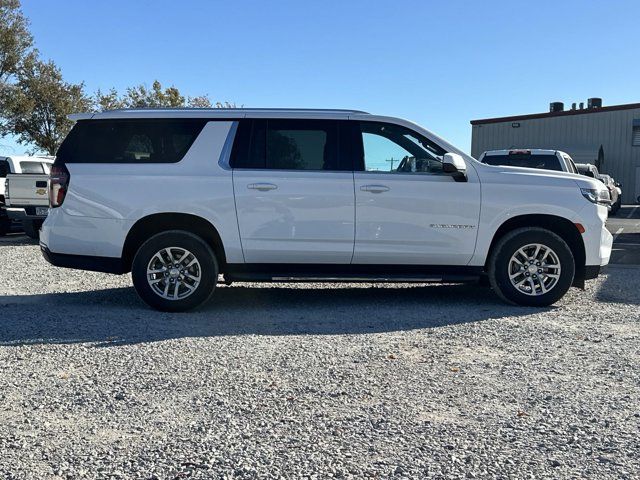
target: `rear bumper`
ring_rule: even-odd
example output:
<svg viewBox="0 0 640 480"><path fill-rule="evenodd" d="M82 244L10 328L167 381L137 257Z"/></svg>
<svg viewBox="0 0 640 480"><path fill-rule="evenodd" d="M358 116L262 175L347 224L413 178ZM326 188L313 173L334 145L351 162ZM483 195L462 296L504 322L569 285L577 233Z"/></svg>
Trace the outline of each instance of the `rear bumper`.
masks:
<svg viewBox="0 0 640 480"><path fill-rule="evenodd" d="M14 220L45 220L46 216L39 215L35 215L35 207L27 207L23 208L19 207L7 207L6 209L8 217Z"/></svg>
<svg viewBox="0 0 640 480"><path fill-rule="evenodd" d="M51 252L47 246L41 242L40 246L42 254L46 261L55 266L59 267L76 269L116 274L121 274L125 273L123 268L121 259L114 257L103 257L65 254L55 253Z"/></svg>

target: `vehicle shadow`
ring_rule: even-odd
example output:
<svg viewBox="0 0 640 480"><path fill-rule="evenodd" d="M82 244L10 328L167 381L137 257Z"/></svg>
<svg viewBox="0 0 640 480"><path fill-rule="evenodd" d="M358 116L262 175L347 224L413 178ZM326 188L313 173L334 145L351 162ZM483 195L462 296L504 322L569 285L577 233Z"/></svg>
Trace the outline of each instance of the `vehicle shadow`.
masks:
<svg viewBox="0 0 640 480"><path fill-rule="evenodd" d="M405 287L315 287L283 285L258 288L251 285L220 286L211 303L196 311L176 314L153 311L140 302L133 288L116 288L104 290L22 296L0 296L0 345L44 344L93 342L100 346L111 346L189 337L205 337L235 335L320 335L361 334L434 328L509 316L525 317L545 310L507 305L499 301L490 289L474 285L424 285Z"/></svg>
<svg viewBox="0 0 640 480"><path fill-rule="evenodd" d="M636 284L635 286L633 280L630 285L629 276L633 272L640 272L640 265L609 265L606 271L607 277L600 286L595 296L598 301L605 302L620 303L640 305L640 290Z"/></svg>
<svg viewBox="0 0 640 480"><path fill-rule="evenodd" d="M38 245L39 243L38 239L33 239L21 233L12 233L7 235L0 238L0 246L23 246Z"/></svg>

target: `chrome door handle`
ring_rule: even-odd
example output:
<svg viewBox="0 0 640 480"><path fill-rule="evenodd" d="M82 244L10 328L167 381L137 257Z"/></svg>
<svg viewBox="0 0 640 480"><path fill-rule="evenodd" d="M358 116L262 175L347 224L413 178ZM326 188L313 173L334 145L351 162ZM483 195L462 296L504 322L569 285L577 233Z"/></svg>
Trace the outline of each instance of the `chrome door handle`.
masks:
<svg viewBox="0 0 640 480"><path fill-rule="evenodd" d="M277 185L269 183L254 183L252 184L247 185L247 189L252 189L261 191L265 191L274 190L278 188Z"/></svg>
<svg viewBox="0 0 640 480"><path fill-rule="evenodd" d="M360 187L360 191L364 191L372 193L380 193L385 192L390 190L390 188L384 185L364 185Z"/></svg>

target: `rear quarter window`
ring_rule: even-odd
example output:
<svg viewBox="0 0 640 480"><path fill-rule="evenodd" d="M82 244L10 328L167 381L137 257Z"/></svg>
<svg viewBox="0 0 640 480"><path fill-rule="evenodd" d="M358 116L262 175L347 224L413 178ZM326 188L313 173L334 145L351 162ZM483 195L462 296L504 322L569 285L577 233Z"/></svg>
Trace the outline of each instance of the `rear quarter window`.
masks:
<svg viewBox="0 0 640 480"><path fill-rule="evenodd" d="M202 130L207 121L206 119L132 119L130 120L87 120L77 122L57 152L56 162L61 163L176 163L182 159Z"/></svg>

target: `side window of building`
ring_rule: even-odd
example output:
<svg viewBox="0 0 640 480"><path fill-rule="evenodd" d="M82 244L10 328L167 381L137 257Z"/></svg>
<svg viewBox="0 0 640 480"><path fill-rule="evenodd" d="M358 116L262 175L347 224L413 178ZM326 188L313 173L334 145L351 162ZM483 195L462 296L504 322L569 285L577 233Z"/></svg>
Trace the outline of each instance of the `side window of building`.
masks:
<svg viewBox="0 0 640 480"><path fill-rule="evenodd" d="M632 145L635 146L639 146L640 148L640 119L636 120L634 120L633 127Z"/></svg>
<svg viewBox="0 0 640 480"><path fill-rule="evenodd" d="M91 120L78 122L64 141L57 153L57 160L67 163L175 163L181 160L202 130L208 120L202 119L134 119L130 120Z"/></svg>
<svg viewBox="0 0 640 480"><path fill-rule="evenodd" d="M360 133L362 148L361 161L364 171L382 173L443 174L442 157L446 153L442 148L408 128L393 124L374 122L360 122Z"/></svg>
<svg viewBox="0 0 640 480"><path fill-rule="evenodd" d="M332 120L278 119L241 120L237 131L231 158L231 168L321 171L350 171L352 167L349 155L339 149L341 122Z"/></svg>

